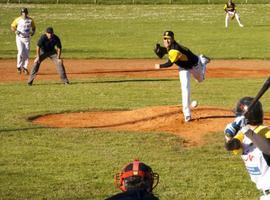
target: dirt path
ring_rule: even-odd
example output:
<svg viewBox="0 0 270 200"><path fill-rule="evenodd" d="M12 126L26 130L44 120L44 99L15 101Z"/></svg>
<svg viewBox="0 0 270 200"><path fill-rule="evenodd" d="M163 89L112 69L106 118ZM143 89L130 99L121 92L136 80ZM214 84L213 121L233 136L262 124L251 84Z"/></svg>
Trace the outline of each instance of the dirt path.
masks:
<svg viewBox="0 0 270 200"><path fill-rule="evenodd" d="M79 60L64 59L64 62L68 76L70 80L75 79L85 79L91 77L130 77L153 78L157 78L178 77L177 69L176 65L168 69L156 70L153 68L154 64L162 62L162 60L156 59L101 59ZM220 77L233 77L237 78L264 77L268 74L270 74L270 61L260 60L214 60L207 66L207 78ZM0 60L0 82L13 81L27 81L27 76L16 74L16 60ZM40 80L59 80L59 76L56 71L55 67L50 60L47 60L41 65L39 73L35 81ZM32 66L33 60L29 61Z"/></svg>
<svg viewBox="0 0 270 200"><path fill-rule="evenodd" d="M41 124L49 127L94 128L114 130L124 130L140 132L143 131L162 131L178 135L184 138L184 146L188 147L200 145L204 144L203 136L216 132L222 132L226 124L234 118L230 109L207 107L199 107L193 110L193 118L192 122L188 123L183 122L181 106L163 106L161 107L150 107L133 110L123 111L91 112L69 113L45 115L34 119L32 123ZM173 67L169 69L157 70L152 69L155 63L160 63L162 60L152 59L103 59L77 60L65 59L66 70L70 80L85 79L92 77L120 77L157 78L165 78L178 77L177 67ZM265 77L270 74L270 61L254 60L214 60L208 65L207 72L207 78L213 78L217 77L224 78L238 78ZM16 74L16 65L15 60L0 60L0 82L6 82L19 81L26 82L28 76ZM54 66L50 61L46 61L42 65L36 80L59 80L59 77ZM265 119L266 124L270 125L270 114L266 114Z"/></svg>

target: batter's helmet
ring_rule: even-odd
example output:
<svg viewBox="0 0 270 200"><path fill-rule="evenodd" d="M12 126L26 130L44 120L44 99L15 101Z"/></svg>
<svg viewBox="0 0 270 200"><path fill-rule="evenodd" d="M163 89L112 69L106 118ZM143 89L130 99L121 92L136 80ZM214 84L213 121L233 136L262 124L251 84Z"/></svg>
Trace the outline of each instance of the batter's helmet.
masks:
<svg viewBox="0 0 270 200"><path fill-rule="evenodd" d="M263 112L262 105L260 101L258 101L254 106L245 116L247 120L247 123L251 125L259 125L263 123ZM247 110L248 107L252 102L254 98L252 97L243 97L238 101L236 106L235 111L236 116L240 116L244 114Z"/></svg>
<svg viewBox="0 0 270 200"><path fill-rule="evenodd" d="M21 11L21 15L23 13L28 14L28 9L26 8L22 8Z"/></svg>
<svg viewBox="0 0 270 200"><path fill-rule="evenodd" d="M117 173L114 178L116 187L123 191L124 192L128 190L140 189L144 189L148 192L151 192L158 184L159 180L159 176L158 174L153 172L151 168L147 165L135 159L132 163L127 164L123 169L121 173Z"/></svg>

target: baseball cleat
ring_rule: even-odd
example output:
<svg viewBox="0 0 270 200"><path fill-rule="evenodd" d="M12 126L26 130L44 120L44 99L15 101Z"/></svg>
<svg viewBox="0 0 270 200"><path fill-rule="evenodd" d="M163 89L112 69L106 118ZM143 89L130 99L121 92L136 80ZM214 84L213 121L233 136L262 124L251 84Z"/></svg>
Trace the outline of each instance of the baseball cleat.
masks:
<svg viewBox="0 0 270 200"><path fill-rule="evenodd" d="M205 64L206 64L210 63L211 59L208 57L204 55L201 56L205 59Z"/></svg>
<svg viewBox="0 0 270 200"><path fill-rule="evenodd" d="M20 74L21 74L21 68L17 68L17 73Z"/></svg>
<svg viewBox="0 0 270 200"><path fill-rule="evenodd" d="M34 81L31 81L27 83L29 85L27 86L32 86L33 82Z"/></svg>
<svg viewBox="0 0 270 200"><path fill-rule="evenodd" d="M185 116L185 122L190 122L191 120L191 116Z"/></svg>
<svg viewBox="0 0 270 200"><path fill-rule="evenodd" d="M24 68L23 67L23 72L25 75L29 75L29 73L28 69Z"/></svg>

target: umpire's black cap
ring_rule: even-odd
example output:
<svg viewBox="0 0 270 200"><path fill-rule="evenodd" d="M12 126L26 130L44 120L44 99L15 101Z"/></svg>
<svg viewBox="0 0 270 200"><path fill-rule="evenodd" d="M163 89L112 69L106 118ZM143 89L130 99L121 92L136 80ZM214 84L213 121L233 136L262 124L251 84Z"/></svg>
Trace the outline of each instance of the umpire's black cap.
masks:
<svg viewBox="0 0 270 200"><path fill-rule="evenodd" d="M47 27L46 29L46 33L50 33L50 34L54 33L53 28L51 27Z"/></svg>
<svg viewBox="0 0 270 200"><path fill-rule="evenodd" d="M174 33L171 31L165 31L163 35L164 40L165 39L170 38L174 39Z"/></svg>

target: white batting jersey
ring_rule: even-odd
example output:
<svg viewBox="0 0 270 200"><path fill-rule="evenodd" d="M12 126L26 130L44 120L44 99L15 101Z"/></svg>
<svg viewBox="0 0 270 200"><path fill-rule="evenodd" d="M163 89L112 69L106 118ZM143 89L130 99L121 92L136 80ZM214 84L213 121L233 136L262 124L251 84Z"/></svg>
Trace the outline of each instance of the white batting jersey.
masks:
<svg viewBox="0 0 270 200"><path fill-rule="evenodd" d="M35 25L34 20L30 17L26 17L25 19L21 16L17 18L12 22L11 26L13 27L13 28L21 33L23 37L30 37L30 36L31 28L32 30L36 28Z"/></svg>
<svg viewBox="0 0 270 200"><path fill-rule="evenodd" d="M250 176L252 181L256 184L257 189L262 190L269 190L270 188L270 163L267 164L267 163L266 159L261 150L254 145L250 139L246 137L243 133L240 133L234 137L239 138L242 142L243 152L241 156L245 164L247 170ZM259 126L254 130L253 130L255 133L260 135L266 138L270 139L270 128L265 126Z"/></svg>

